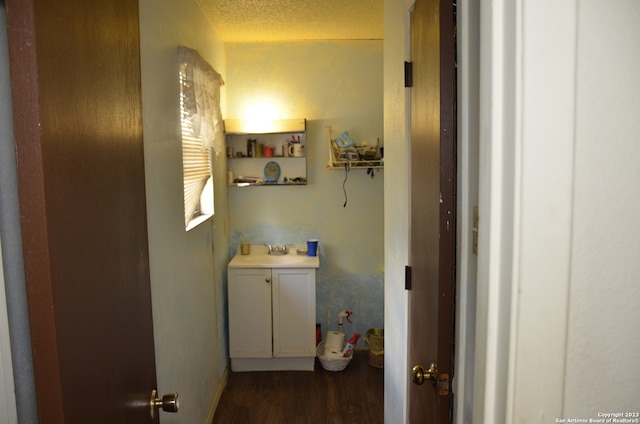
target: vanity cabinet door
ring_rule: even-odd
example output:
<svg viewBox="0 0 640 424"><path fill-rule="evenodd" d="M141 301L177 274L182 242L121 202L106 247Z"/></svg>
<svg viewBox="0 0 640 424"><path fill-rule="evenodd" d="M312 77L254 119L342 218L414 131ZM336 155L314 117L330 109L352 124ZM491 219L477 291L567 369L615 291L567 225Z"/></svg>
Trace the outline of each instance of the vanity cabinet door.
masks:
<svg viewBox="0 0 640 424"><path fill-rule="evenodd" d="M276 268L272 270L273 280L272 294L273 298L273 357L312 357L316 356L315 335L315 309L316 304L315 281L315 269L280 269Z"/></svg>
<svg viewBox="0 0 640 424"><path fill-rule="evenodd" d="M230 358L272 358L272 286L271 269L250 269L230 268L228 272L229 328Z"/></svg>

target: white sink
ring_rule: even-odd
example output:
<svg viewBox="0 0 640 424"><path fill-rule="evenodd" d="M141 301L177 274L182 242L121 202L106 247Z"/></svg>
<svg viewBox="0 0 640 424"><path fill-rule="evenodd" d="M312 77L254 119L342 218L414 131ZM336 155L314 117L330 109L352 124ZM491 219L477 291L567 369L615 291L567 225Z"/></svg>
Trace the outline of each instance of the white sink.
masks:
<svg viewBox="0 0 640 424"><path fill-rule="evenodd" d="M298 248L306 250L306 244L301 245L288 245L289 249L289 253L285 255L269 255L266 245L251 245L249 255L243 255L239 253L233 258L229 264L229 268L319 268L319 256L310 257L305 254L301 255L297 253Z"/></svg>

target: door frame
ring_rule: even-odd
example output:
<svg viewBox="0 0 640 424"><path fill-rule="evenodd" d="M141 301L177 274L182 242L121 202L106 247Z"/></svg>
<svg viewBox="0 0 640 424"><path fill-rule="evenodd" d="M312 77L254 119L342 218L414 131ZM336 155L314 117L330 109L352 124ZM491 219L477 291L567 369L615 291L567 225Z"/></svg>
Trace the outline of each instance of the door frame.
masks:
<svg viewBox="0 0 640 424"><path fill-rule="evenodd" d="M4 2L0 2L0 171L0 195L3 199L0 203L0 422L17 422L17 412L13 364L9 331L9 319L7 291L7 287L12 286L12 277L21 266L21 254L14 255L13 248L15 244L7 241L14 241L17 231L13 231L13 237L4 233L5 229L19 227L19 217L17 211L17 190L15 186L15 150L13 146L11 103L9 69L8 48ZM13 259L4 262L5 257Z"/></svg>
<svg viewBox="0 0 640 424"><path fill-rule="evenodd" d="M452 388L454 395L454 422L462 423L470 421L473 415L473 392L475 352L476 312L476 292L478 273L478 258L473 249L475 227L473 214L475 206L479 204L479 108L480 86L480 2L457 2L457 61L459 65L457 71L457 141L458 145L457 194L457 231L456 302L455 330L456 350L454 360L455 377Z"/></svg>

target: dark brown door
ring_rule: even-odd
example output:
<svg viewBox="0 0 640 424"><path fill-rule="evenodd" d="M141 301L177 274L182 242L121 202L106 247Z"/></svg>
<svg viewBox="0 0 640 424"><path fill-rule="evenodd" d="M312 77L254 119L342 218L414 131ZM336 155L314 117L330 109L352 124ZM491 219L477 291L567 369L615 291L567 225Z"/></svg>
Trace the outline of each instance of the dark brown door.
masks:
<svg viewBox="0 0 640 424"><path fill-rule="evenodd" d="M159 422L151 419L149 405L151 391L156 385L148 258L141 108L140 60L137 0L7 0L6 5L22 234L39 422L44 423L136 423Z"/></svg>
<svg viewBox="0 0 640 424"><path fill-rule="evenodd" d="M443 424L451 422L451 388L454 326L453 318L455 254L455 195L456 179L455 90L455 61L454 14L452 1L417 0L411 16L411 57L413 69L413 85L411 93L411 247L412 289L410 293L410 343L409 366L420 365L427 371L433 362L437 369L434 381L426 381L422 384L409 384L409 423Z"/></svg>

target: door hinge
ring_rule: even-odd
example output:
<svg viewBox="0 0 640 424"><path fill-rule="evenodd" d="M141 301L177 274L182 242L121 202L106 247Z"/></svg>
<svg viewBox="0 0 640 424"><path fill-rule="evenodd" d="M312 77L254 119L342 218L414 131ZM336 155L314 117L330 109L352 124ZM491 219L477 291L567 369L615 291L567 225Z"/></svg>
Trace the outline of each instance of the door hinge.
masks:
<svg viewBox="0 0 640 424"><path fill-rule="evenodd" d="M405 61L404 64L404 86L407 87L412 87L413 85L413 78L412 73L413 75L412 68L412 62L409 62Z"/></svg>
<svg viewBox="0 0 640 424"><path fill-rule="evenodd" d="M411 266L405 266L405 290L410 290L412 289L411 272Z"/></svg>

